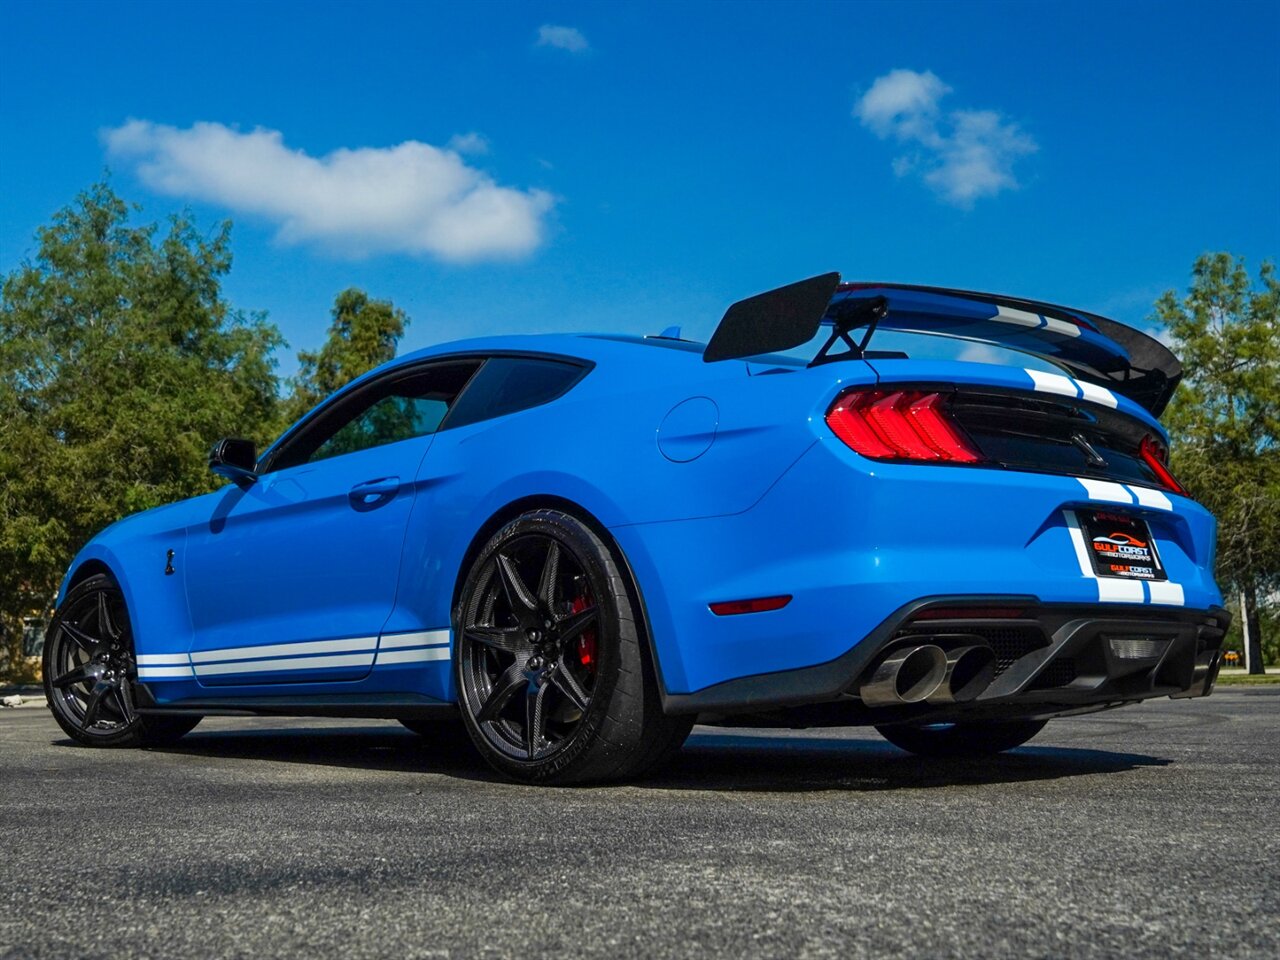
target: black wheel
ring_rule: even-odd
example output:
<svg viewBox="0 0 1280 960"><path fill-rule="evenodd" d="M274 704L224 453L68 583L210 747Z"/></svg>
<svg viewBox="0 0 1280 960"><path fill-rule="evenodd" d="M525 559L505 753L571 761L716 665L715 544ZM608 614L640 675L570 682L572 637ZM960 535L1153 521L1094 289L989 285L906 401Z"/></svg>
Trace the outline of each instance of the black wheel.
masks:
<svg viewBox="0 0 1280 960"><path fill-rule="evenodd" d="M634 607L612 552L590 528L564 512L540 509L523 515L504 526L481 550L468 573L454 617L457 642L455 669L464 722L473 742L491 765L513 778L540 783L565 783L619 779L639 774L676 749L690 731L691 719L663 716L654 675L647 662Z"/></svg>
<svg viewBox="0 0 1280 960"><path fill-rule="evenodd" d="M44 688L56 721L69 736L87 746L122 746L159 745L177 740L197 725L199 717L142 717L135 709L134 686L137 681L130 624L122 593L111 578L104 574L89 577L70 591L48 629L43 655Z"/></svg>
<svg viewBox="0 0 1280 960"><path fill-rule="evenodd" d="M1005 721L975 721L916 726L906 725L883 725L875 728L889 742L902 749L918 755L934 757L970 757L996 754L1022 745L1038 734L1047 725L1047 720L1009 720Z"/></svg>

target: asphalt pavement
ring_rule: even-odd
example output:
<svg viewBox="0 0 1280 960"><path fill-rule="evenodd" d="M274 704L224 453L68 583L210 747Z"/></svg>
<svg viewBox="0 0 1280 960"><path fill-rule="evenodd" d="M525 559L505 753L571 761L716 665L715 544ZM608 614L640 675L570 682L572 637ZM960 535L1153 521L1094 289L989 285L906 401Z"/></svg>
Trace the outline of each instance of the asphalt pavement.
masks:
<svg viewBox="0 0 1280 960"><path fill-rule="evenodd" d="M427 742L389 722L209 719L171 750L92 750L71 745L42 705L0 711L0 957L711 957L1280 957L1280 687L1220 691L1205 701L1157 701L1112 713L1055 721L1030 745L991 761L924 761L899 752L869 730L765 731L698 728L671 769L644 784L582 789L534 788L503 783L456 741Z"/></svg>

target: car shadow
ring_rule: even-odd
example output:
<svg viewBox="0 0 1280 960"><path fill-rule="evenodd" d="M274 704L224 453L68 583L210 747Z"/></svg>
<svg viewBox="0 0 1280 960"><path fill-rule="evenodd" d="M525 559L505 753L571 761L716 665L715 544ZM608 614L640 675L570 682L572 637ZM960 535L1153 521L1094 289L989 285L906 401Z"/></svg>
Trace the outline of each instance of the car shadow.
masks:
<svg viewBox="0 0 1280 960"><path fill-rule="evenodd" d="M811 734L733 731L699 728L667 767L626 786L654 790L804 792L834 790L861 792L1023 782L1122 772L1172 763L1164 758L1127 752L1031 744L997 756L967 759L933 759L914 757L877 738L832 736L828 730ZM280 763L333 766L376 771L435 774L464 780L503 782L480 758L459 728L446 727L440 739L431 740L394 727L273 727L261 729L195 731L171 747L153 748L162 753Z"/></svg>

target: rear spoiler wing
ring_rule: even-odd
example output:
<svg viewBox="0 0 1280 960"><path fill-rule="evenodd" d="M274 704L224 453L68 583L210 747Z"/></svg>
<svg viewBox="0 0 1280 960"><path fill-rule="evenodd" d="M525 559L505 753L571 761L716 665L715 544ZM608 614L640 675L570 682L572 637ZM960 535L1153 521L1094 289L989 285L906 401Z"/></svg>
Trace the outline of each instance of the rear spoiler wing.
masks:
<svg viewBox="0 0 1280 960"><path fill-rule="evenodd" d="M741 359L793 349L813 339L825 323L832 328L831 335L812 363L861 358L876 329L939 335L1009 347L1044 358L1069 370L1076 378L1104 386L1136 402L1157 417L1163 411L1182 376L1182 366L1170 350L1153 337L1118 322L1085 311L1004 295L913 285L872 283L842 284L838 273L826 273L736 302L726 312L703 353L704 362ZM831 347L842 341L848 348L832 356ZM860 343L851 334L861 329Z"/></svg>

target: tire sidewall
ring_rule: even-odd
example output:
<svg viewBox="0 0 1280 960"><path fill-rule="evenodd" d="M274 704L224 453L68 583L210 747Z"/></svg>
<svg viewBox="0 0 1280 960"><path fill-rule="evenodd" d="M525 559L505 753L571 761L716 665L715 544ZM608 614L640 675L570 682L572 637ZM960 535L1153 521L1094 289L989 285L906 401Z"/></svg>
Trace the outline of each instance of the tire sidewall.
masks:
<svg viewBox="0 0 1280 960"><path fill-rule="evenodd" d="M620 584L607 546L585 524L560 511L540 510L521 515L503 526L484 546L470 566L453 613L453 629L455 638L454 679L464 725L470 738L485 759L500 770L517 779L538 782L556 779L571 771L591 749L608 710L621 669L639 670L641 665L624 663L629 646L621 641L622 621L634 621L630 598ZM596 683L586 714L573 732L571 742L544 759L520 761L492 746L475 720L466 696L462 634L466 612L480 583L480 573L499 551L515 540L531 534L553 538L570 553L588 578L600 615L597 620L597 654L599 661Z"/></svg>
<svg viewBox="0 0 1280 960"><path fill-rule="evenodd" d="M132 627L127 606L123 601L122 592L114 579L107 574L94 574L79 583L70 590L55 614L47 630L42 659L43 686L52 714L64 732L80 743L93 746L133 745L141 741L143 723L142 718L136 714L130 724L109 734L87 732L77 725L74 718L68 714L60 691L53 687L52 680L58 666L54 657L64 641L59 639L51 643L57 635L63 618L86 597L104 591L112 592L121 598L120 606L127 621L126 628L130 646L132 648Z"/></svg>

